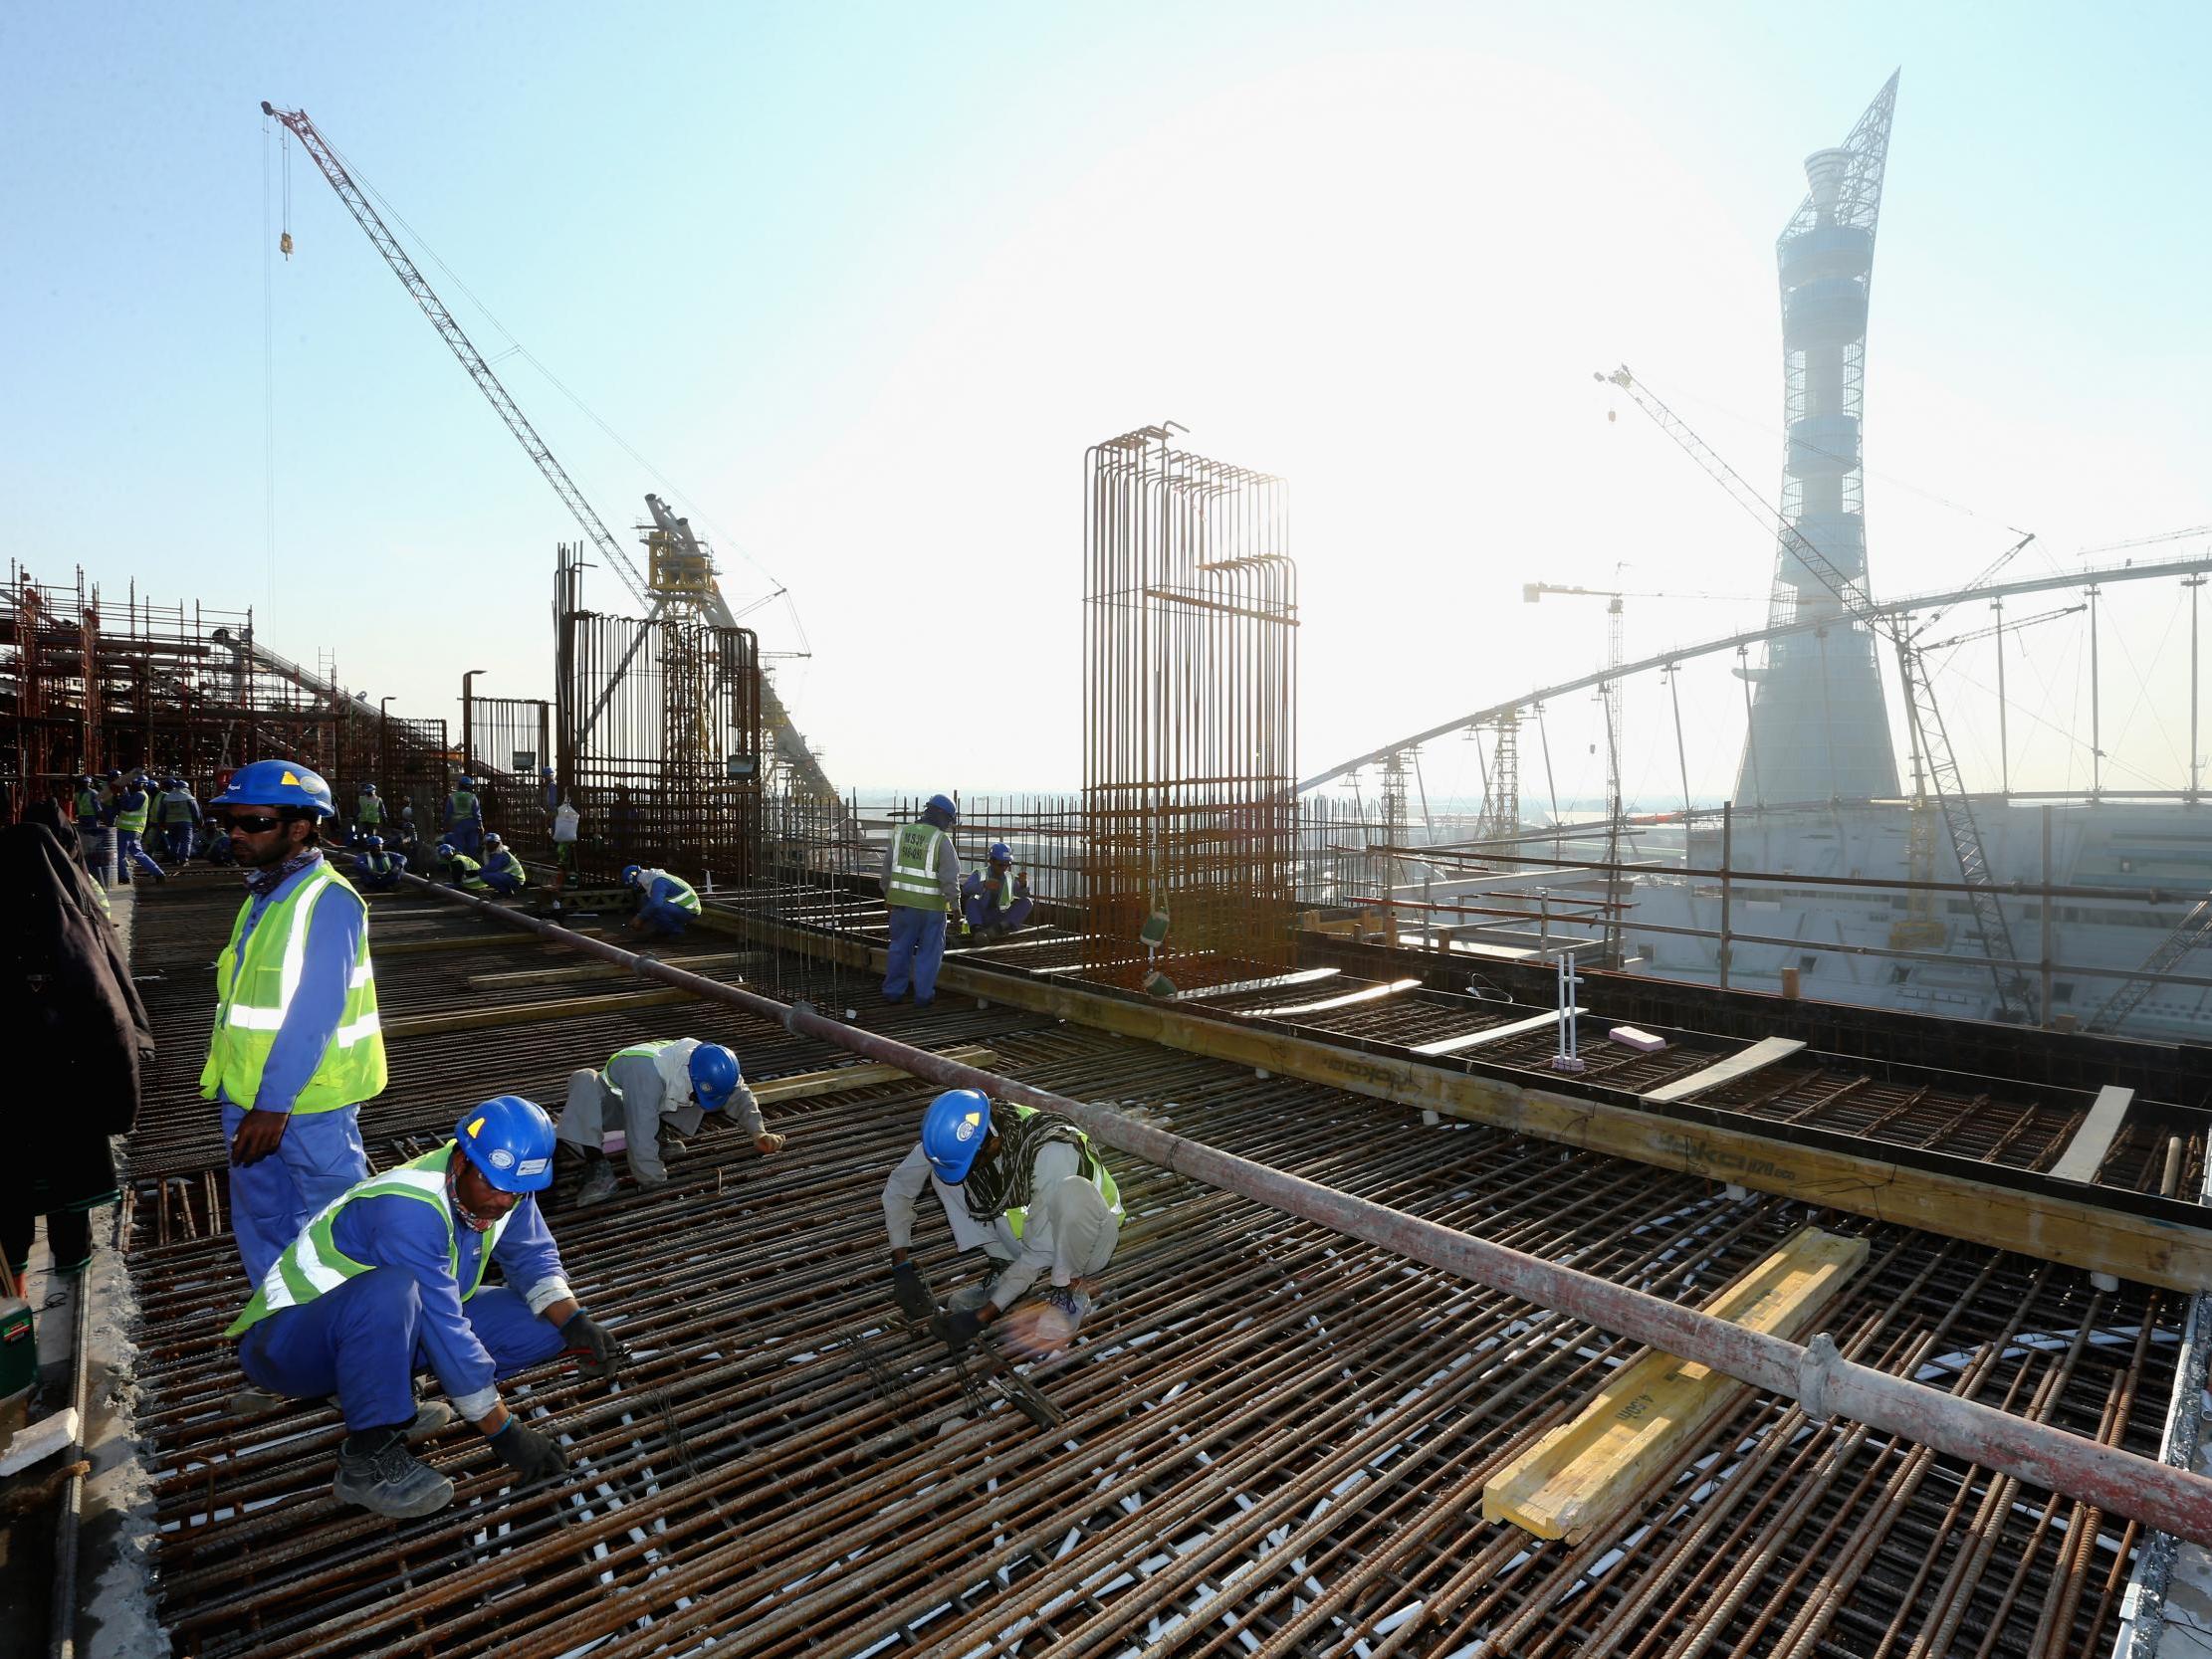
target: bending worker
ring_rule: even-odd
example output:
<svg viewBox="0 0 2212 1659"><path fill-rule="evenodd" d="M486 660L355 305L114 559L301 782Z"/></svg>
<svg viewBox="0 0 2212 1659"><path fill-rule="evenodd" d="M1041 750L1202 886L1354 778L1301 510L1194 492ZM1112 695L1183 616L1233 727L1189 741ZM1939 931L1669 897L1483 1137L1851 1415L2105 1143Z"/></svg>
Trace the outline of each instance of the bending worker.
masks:
<svg viewBox="0 0 2212 1659"><path fill-rule="evenodd" d="M653 932L672 937L682 935L690 920L703 912L697 891L681 879L662 869L629 865L622 871L622 885L637 892L637 909L628 926L633 933Z"/></svg>
<svg viewBox="0 0 2212 1659"><path fill-rule="evenodd" d="M202 818L199 804L183 777L168 777L156 804L157 819L168 856L172 864L181 866L189 861L193 853L197 830Z"/></svg>
<svg viewBox="0 0 2212 1659"><path fill-rule="evenodd" d="M967 876L962 883L963 912L977 938L1007 934L1025 925L1034 907L1024 875L1013 869L1011 849L1003 842L994 842L989 849L987 870Z"/></svg>
<svg viewBox="0 0 2212 1659"><path fill-rule="evenodd" d="M500 895L511 896L521 891L527 884L527 873L521 861L496 832L484 837L484 857L481 875L483 886Z"/></svg>
<svg viewBox="0 0 2212 1659"><path fill-rule="evenodd" d="M297 763L271 758L243 766L210 805L228 832L228 845L247 874L249 893L216 965L218 1001L209 1052L200 1079L202 1099L219 1101L233 1169L229 1180L233 1229L248 1279L258 1284L307 1220L369 1173L356 1120L358 1104L379 1094L386 1085L386 1065L368 946L366 902L325 860L316 842L319 824L334 814L324 778Z"/></svg>
<svg viewBox="0 0 2212 1659"><path fill-rule="evenodd" d="M623 1351L575 1299L534 1196L552 1182L553 1128L541 1107L504 1095L469 1111L450 1140L429 1153L357 1183L317 1214L273 1265L226 1335L240 1339L239 1364L257 1386L297 1399L335 1394L346 1424L332 1487L338 1500L398 1519L429 1515L452 1501L454 1484L409 1452L405 1437L436 1431L456 1412L474 1423L521 1481L558 1475L568 1466L558 1441L526 1425L503 1404L498 1381L569 1348L587 1354L586 1375L613 1377ZM413 1372L425 1360L452 1404L416 1408ZM496 1258L506 1284L482 1289L487 1264Z"/></svg>
<svg viewBox="0 0 2212 1659"><path fill-rule="evenodd" d="M888 1003L904 1001L911 983L915 1006L926 1007L933 1001L945 944L948 916L960 907L961 864L949 831L958 819L958 808L945 794L931 796L918 821L899 826L886 847L882 880L889 921L889 951L882 995Z"/></svg>
<svg viewBox="0 0 2212 1659"><path fill-rule="evenodd" d="M893 1299L910 1320L925 1322L956 1353L1007 1312L1017 1342L1038 1351L1063 1347L1092 1305L1092 1281L1104 1268L1117 1241L1123 1212L1116 1183L1082 1131L1063 1117L1020 1106L994 1105L981 1091L957 1090L940 1095L925 1113L921 1140L888 1177L881 1199L891 1243ZM990 1285L974 1284L955 1292L942 1314L910 1254L916 1202L925 1187L934 1188L960 1250L978 1249L1005 1265ZM1047 1271L1050 1285L1028 1304L1016 1307Z"/></svg>
<svg viewBox="0 0 2212 1659"><path fill-rule="evenodd" d="M489 890L482 877L480 864L450 843L442 842L435 848L435 857L441 873L450 884L466 891L481 893Z"/></svg>
<svg viewBox="0 0 2212 1659"><path fill-rule="evenodd" d="M574 1202L581 1207L611 1198L618 1182L603 1145L609 1129L622 1129L631 1175L642 1189L658 1188L669 1181L661 1138L663 1120L676 1137L697 1134L706 1112L732 1111L760 1153L773 1154L784 1145L784 1136L768 1132L756 1097L744 1081L738 1058L728 1047L683 1038L645 1042L617 1051L599 1072L581 1068L571 1074L566 1105L557 1127L558 1138L581 1153L588 1167Z"/></svg>
<svg viewBox="0 0 2212 1659"><path fill-rule="evenodd" d="M371 833L361 842L361 850L353 862L352 880L355 887L363 892L390 892L395 890L406 863L404 856L386 851L382 837Z"/></svg>
<svg viewBox="0 0 2212 1659"><path fill-rule="evenodd" d="M480 849L483 830L482 806L480 798L474 791L474 779L463 774L444 800L443 840L472 856Z"/></svg>

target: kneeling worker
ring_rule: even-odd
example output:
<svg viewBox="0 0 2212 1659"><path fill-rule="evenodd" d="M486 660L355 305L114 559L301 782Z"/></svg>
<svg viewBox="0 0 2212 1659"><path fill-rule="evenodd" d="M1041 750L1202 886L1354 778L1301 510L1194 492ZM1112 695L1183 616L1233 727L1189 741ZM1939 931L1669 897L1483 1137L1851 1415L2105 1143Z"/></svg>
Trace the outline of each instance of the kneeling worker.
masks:
<svg viewBox="0 0 2212 1659"><path fill-rule="evenodd" d="M1011 933L1026 924L1034 906L1023 874L1013 869L1011 849L1003 842L994 842L989 849L987 870L964 877L962 888L963 913L978 940Z"/></svg>
<svg viewBox="0 0 2212 1659"><path fill-rule="evenodd" d="M484 839L485 856L482 869L482 883L493 892L505 896L511 896L521 891L527 884L527 873L521 861L497 833L487 833Z"/></svg>
<svg viewBox="0 0 2212 1659"><path fill-rule="evenodd" d="M390 892L395 890L407 863L403 855L386 852L382 837L371 833L361 842L362 850L354 859L351 880L357 890L365 892Z"/></svg>
<svg viewBox="0 0 2212 1659"><path fill-rule="evenodd" d="M435 857L442 876L451 885L470 892L483 893L490 891L482 876L480 863L459 850L450 843L442 842L435 848Z"/></svg>
<svg viewBox="0 0 2212 1659"><path fill-rule="evenodd" d="M348 1432L339 1450L333 1490L339 1500L394 1518L431 1515L452 1501L453 1482L412 1456L404 1437L447 1420L436 1406L418 1411L412 1387L418 1356L425 1357L456 1412L472 1421L524 1481L562 1473L567 1461L557 1441L522 1423L502 1404L498 1380L571 1348L587 1355L586 1374L612 1378L624 1354L611 1336L580 1309L534 1197L552 1181L554 1129L542 1108L516 1096L501 1096L468 1112L451 1140L428 1154L357 1183L312 1219L278 1259L226 1335L240 1339L240 1365L257 1386L297 1399L336 1394ZM507 1284L480 1289L488 1262L496 1257Z"/></svg>
<svg viewBox="0 0 2212 1659"><path fill-rule="evenodd" d="M669 936L681 936L690 920L703 912L697 891L681 879L661 869L629 865L622 872L622 885L637 892L637 912L628 925L633 933L653 932Z"/></svg>
<svg viewBox="0 0 2212 1659"><path fill-rule="evenodd" d="M1013 1310L1009 1325L1029 1348L1046 1350L1064 1345L1090 1307L1090 1280L1104 1268L1117 1241L1122 1212L1117 1185L1084 1133L1065 1118L1026 1107L994 1106L980 1091L958 1090L939 1095L925 1113L921 1140L888 1178L881 1196L891 1248L893 1298L911 1320L924 1321L957 1353L987 1326ZM960 1250L978 1249L1006 1265L989 1286L973 1285L955 1293L942 1314L915 1263L909 1259L917 1199L925 1187L934 1188ZM1047 1270L1052 1284L1033 1304L1015 1307Z"/></svg>
<svg viewBox="0 0 2212 1659"><path fill-rule="evenodd" d="M612 1055L601 1072L581 1068L571 1075L566 1106L557 1125L558 1138L580 1151L589 1167L574 1202L583 1207L612 1197L617 1184L613 1166L602 1148L606 1133L617 1126L623 1130L631 1172L641 1188L659 1187L669 1180L658 1136L664 1117L678 1137L697 1133L706 1111L732 1111L762 1155L773 1154L784 1144L784 1136L767 1132L756 1097L744 1081L737 1057L729 1048L685 1038L635 1044Z"/></svg>

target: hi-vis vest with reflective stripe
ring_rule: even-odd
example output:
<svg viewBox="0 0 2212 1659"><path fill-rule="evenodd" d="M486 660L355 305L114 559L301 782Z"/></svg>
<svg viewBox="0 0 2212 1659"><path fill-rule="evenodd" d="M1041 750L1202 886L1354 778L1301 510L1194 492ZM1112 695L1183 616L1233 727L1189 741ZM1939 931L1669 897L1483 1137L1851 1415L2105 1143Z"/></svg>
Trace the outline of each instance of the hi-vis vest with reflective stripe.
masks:
<svg viewBox="0 0 2212 1659"><path fill-rule="evenodd" d="M693 915L702 914L701 902L696 892L688 883L664 870L648 868L641 870L639 887L647 896L658 881L667 880L678 890L666 902Z"/></svg>
<svg viewBox="0 0 2212 1659"><path fill-rule="evenodd" d="M224 1334L232 1338L242 1337L254 1324L286 1308L303 1305L376 1267L354 1261L336 1248L332 1236L337 1217L347 1202L395 1194L415 1199L436 1208L445 1222L450 1273L458 1273L458 1240L456 1221L447 1192L447 1168L459 1144L450 1141L437 1150L354 1185L313 1217L275 1262L245 1308ZM487 1230L472 1282L461 1289L461 1301L467 1302L480 1287L494 1247L514 1212L511 1208Z"/></svg>
<svg viewBox="0 0 2212 1659"><path fill-rule="evenodd" d="M600 1071L600 1081L609 1092L618 1095L622 1093L607 1073L614 1062L626 1057L640 1057L657 1060L658 1056L673 1044L684 1039L662 1039L648 1041L626 1047L612 1054Z"/></svg>
<svg viewBox="0 0 2212 1659"><path fill-rule="evenodd" d="M512 876L527 885L527 871L513 850L503 847L486 861L484 868L487 873Z"/></svg>
<svg viewBox="0 0 2212 1659"><path fill-rule="evenodd" d="M190 794L182 789L162 793L159 804L159 822L181 824L192 822L195 805Z"/></svg>
<svg viewBox="0 0 2212 1659"><path fill-rule="evenodd" d="M939 911L945 908L945 899L936 874L938 851L946 832L930 824L917 822L901 826L895 837L890 875L884 896L890 905Z"/></svg>
<svg viewBox="0 0 2212 1659"><path fill-rule="evenodd" d="M447 808L449 820L456 824L478 818L480 814L479 797L472 792L456 790L448 795Z"/></svg>
<svg viewBox="0 0 2212 1659"><path fill-rule="evenodd" d="M76 813L80 820L92 819L97 820L100 812L102 803L100 794L95 791L81 788L77 792L75 802Z"/></svg>
<svg viewBox="0 0 2212 1659"><path fill-rule="evenodd" d="M368 824L380 824L383 820L383 807L380 797L365 794L358 797L355 817L357 822Z"/></svg>
<svg viewBox="0 0 2212 1659"><path fill-rule="evenodd" d="M208 1056L200 1078L202 1099L214 1099L218 1091L243 1108L254 1104L265 1065L297 995L304 968L310 921L318 903L365 905L356 892L325 862L318 862L287 898L270 904L241 949L240 940L253 900L242 906L230 938L217 963L219 1002ZM365 925L336 1032L292 1107L296 1115L323 1112L368 1100L384 1090L387 1074Z"/></svg>
<svg viewBox="0 0 2212 1659"><path fill-rule="evenodd" d="M149 801L143 790L131 790L118 797L119 802L127 802L135 797L136 806L119 805L114 821L114 828L132 833L143 833L148 817Z"/></svg>
<svg viewBox="0 0 2212 1659"><path fill-rule="evenodd" d="M981 895L986 901L988 907L995 911L1001 911L1011 907L1016 900L1014 869L1010 865L999 879L999 889L995 899L986 886L981 889ZM993 878L994 872L988 861L978 873L979 881L988 884Z"/></svg>
<svg viewBox="0 0 2212 1659"><path fill-rule="evenodd" d="M390 855L383 853L364 854L362 861L369 875L380 879L392 873L393 861Z"/></svg>
<svg viewBox="0 0 2212 1659"><path fill-rule="evenodd" d="M1082 1173L1098 1190L1107 1207L1117 1221L1123 1218L1124 1212L1119 1200L1118 1185L1092 1146L1088 1136L1078 1131L1080 1138L1078 1145ZM1018 1241L1023 1237L1026 1221L1026 1206L1007 1209L1005 1218L1014 1238ZM1035 1114L1036 1109L1015 1105L1012 1110L1017 1118L1025 1120Z"/></svg>

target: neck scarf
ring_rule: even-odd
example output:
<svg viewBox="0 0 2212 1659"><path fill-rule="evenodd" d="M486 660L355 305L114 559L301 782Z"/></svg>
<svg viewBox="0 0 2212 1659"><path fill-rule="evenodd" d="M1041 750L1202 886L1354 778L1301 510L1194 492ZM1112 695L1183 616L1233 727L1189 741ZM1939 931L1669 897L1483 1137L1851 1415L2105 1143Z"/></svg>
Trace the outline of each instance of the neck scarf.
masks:
<svg viewBox="0 0 2212 1659"><path fill-rule="evenodd" d="M286 880L320 860L322 855L319 849L312 845L273 868L247 871L245 877L247 886L255 898L266 899Z"/></svg>
<svg viewBox="0 0 2212 1659"><path fill-rule="evenodd" d="M993 1126L998 1141L997 1152L987 1162L981 1158L962 1184L968 1212L976 1221L988 1223L1010 1209L1027 1207L1034 1194L1034 1160L1037 1150L1047 1143L1057 1141L1084 1147L1082 1133L1072 1122L1054 1113L1040 1111L1018 1118L1008 1109L1005 1127Z"/></svg>

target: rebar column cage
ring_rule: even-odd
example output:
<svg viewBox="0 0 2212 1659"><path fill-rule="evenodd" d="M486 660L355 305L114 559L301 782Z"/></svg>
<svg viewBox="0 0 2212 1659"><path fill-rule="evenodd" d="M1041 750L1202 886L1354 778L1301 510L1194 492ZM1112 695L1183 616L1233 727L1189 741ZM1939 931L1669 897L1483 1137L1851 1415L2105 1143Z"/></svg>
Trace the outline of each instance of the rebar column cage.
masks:
<svg viewBox="0 0 2212 1659"><path fill-rule="evenodd" d="M1174 449L1168 427L1149 427L1100 443L1086 452L1083 863L1089 918L1084 968L1097 977L1135 987L1161 970L1182 990L1280 970L1289 964L1295 831L1296 572L1287 550L1286 485L1280 479ZM1149 954L1145 937L1165 912L1166 939Z"/></svg>
<svg viewBox="0 0 2212 1659"><path fill-rule="evenodd" d="M752 629L716 627L693 618L668 616L642 621L568 609L559 613L557 711L559 738L558 785L581 813L578 860L585 874L605 876L630 863L667 867L693 881L709 873L718 884L750 886L757 864L761 815L761 715L758 641Z"/></svg>
<svg viewBox="0 0 2212 1659"><path fill-rule="evenodd" d="M476 793L483 799L487 827L499 832L521 857L544 860L552 858L551 824L555 801L548 799L548 783L540 769L552 765L552 705L544 700L471 696L465 724L471 752L462 756L462 770L477 781Z"/></svg>

